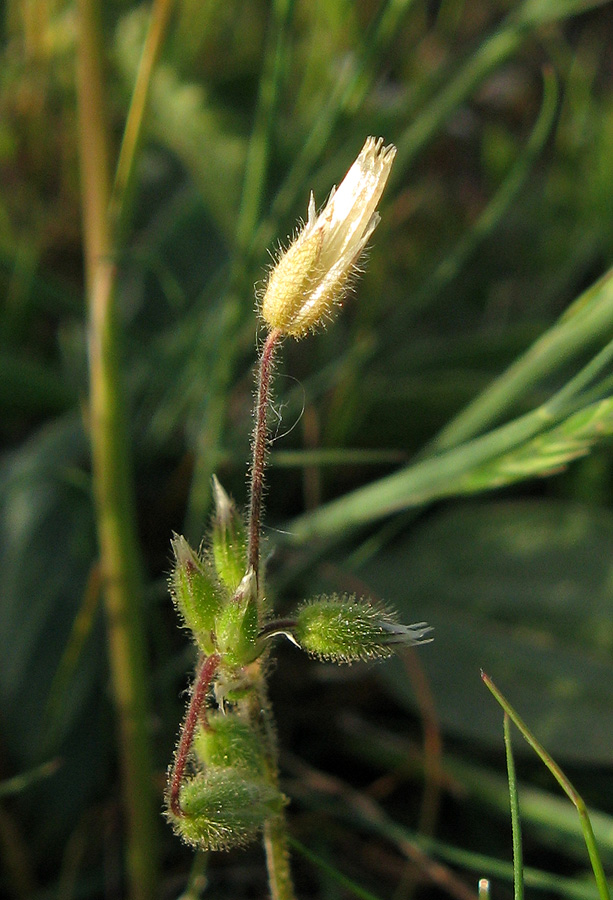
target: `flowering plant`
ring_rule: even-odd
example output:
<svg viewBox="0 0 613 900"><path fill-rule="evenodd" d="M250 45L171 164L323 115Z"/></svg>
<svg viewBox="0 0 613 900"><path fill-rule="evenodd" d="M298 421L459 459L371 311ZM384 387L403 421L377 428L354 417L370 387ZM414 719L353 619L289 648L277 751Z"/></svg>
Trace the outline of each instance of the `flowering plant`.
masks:
<svg viewBox="0 0 613 900"><path fill-rule="evenodd" d="M247 527L217 480L213 481L216 510L208 547L197 554L182 536L172 539L175 562L169 583L173 600L198 649L200 660L170 774L167 795L167 814L178 834L187 842L203 848L218 849L246 843L263 829L272 894L280 900L293 898L283 811L287 800L280 790L272 716L267 698L264 662L274 638L282 634L314 657L341 663L389 656L398 648L428 641L431 629L424 623L407 626L398 623L393 611L367 600L345 595L317 598L302 604L289 619L274 619L265 589L260 557L262 495L268 438L267 414L275 348L285 335L300 338L329 319L345 293L354 268L380 218L376 208L389 176L396 148L384 145L381 139L368 138L359 156L318 216L312 193L305 226L270 273L260 310L269 332L260 357Z"/></svg>

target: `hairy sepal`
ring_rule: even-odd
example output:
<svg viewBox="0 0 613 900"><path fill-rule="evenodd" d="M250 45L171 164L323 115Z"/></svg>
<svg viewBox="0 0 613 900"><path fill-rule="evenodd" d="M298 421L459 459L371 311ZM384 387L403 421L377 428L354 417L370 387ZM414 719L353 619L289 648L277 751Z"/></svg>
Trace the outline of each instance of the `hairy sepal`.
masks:
<svg viewBox="0 0 613 900"><path fill-rule="evenodd" d="M238 588L247 570L247 546L246 531L243 520L238 513L234 504L215 476L213 476L213 489L215 508L211 538L211 546L213 561L218 578L230 594L234 594Z"/></svg>
<svg viewBox="0 0 613 900"><path fill-rule="evenodd" d="M297 611L293 636L300 646L311 655L323 660L343 663L389 657L400 647L423 642L431 630L425 623L408 626L400 625L393 611L370 601L347 595L327 597L321 597L306 603Z"/></svg>
<svg viewBox="0 0 613 900"><path fill-rule="evenodd" d="M175 564L169 580L170 591L175 605L186 627L191 631L195 641L203 652L208 655L214 652L213 635L215 623L223 604L222 592L208 562L193 550L183 536L174 534L172 541L172 546L175 558Z"/></svg>

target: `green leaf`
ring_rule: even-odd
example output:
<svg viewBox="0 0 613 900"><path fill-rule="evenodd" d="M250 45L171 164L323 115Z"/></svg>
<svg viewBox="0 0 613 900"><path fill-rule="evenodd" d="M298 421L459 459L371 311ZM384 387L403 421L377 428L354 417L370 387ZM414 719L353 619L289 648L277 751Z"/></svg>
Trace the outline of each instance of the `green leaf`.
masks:
<svg viewBox="0 0 613 900"><path fill-rule="evenodd" d="M613 543L613 516L607 512L564 503L502 502L464 505L431 517L411 538L357 570L360 578L375 592L393 602L402 617L424 617L434 626L436 639L420 657L432 685L444 731L491 746L500 746L500 714L483 694L479 676L481 667L493 676L534 727L537 737L560 759L602 762L610 758L610 737L613 732L613 627L610 610L610 548ZM389 689L403 703L414 706L412 690L399 662L393 661L381 670Z"/></svg>
<svg viewBox="0 0 613 900"><path fill-rule="evenodd" d="M241 667L253 661L257 655L258 614L257 607L257 587L254 573L252 569L244 578L234 596L226 601L215 621L216 648L226 663L232 667Z"/></svg>
<svg viewBox="0 0 613 900"><path fill-rule="evenodd" d="M0 717L3 723L3 744L9 772L25 771L56 755L62 763L53 777L33 786L18 800L31 843L41 842L50 854L58 842L61 846L94 795L98 795L114 742L104 715L107 708L101 700L106 682L103 622L97 616L73 667L59 704L48 707L52 686L85 594L89 574L96 559L96 537L89 489L87 445L79 417L68 416L37 432L13 454L6 454L0 463L0 652L3 667L0 682Z"/></svg>
<svg viewBox="0 0 613 900"><path fill-rule="evenodd" d="M472 493L535 477L541 477L553 474L563 469L572 461L588 454L595 445L609 438L613 432L613 398L609 397L601 401L590 405L569 417L565 421L515 449L498 457L467 473L456 482L454 493Z"/></svg>

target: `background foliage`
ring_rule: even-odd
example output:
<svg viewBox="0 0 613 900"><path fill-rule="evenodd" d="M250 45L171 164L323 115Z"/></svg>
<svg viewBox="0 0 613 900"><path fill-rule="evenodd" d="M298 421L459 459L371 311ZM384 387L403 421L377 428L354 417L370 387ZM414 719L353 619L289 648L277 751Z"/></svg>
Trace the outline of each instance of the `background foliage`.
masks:
<svg viewBox="0 0 613 900"><path fill-rule="evenodd" d="M599 813L593 822L605 864L612 862L613 635L611 398L613 191L612 5L574 0L380 0L280 0L260 2L178 1L162 56L153 76L130 227L118 252L118 307L139 532L147 580L145 609L156 777L160 799L194 657L175 621L165 585L173 529L198 542L207 529L212 472L244 504L255 351L254 285L263 279L270 249L292 232L313 188L319 206L370 134L383 135L400 150L363 277L334 328L297 344L286 343L276 383L276 426L267 499L269 585L281 612L303 596L337 590L370 594L396 606L405 622L426 619L437 629L435 643L398 662L333 671L282 646L272 684L293 833L299 896L335 898L352 895L341 874L377 896L465 894L482 874L493 879L495 896L510 896L510 837L500 711L479 682L480 666L490 673ZM123 816L99 579L88 438L88 386L75 90L76 9L66 0L7 0L1 5L0 146L0 775L1 886L9 898L119 896L124 886ZM547 896L594 897L575 814L528 755L518 762L529 876ZM117 152L151 9L116 0L102 7L110 104L108 131ZM208 860L206 897L264 896L263 862L256 848ZM192 860L160 820L164 897L182 893Z"/></svg>

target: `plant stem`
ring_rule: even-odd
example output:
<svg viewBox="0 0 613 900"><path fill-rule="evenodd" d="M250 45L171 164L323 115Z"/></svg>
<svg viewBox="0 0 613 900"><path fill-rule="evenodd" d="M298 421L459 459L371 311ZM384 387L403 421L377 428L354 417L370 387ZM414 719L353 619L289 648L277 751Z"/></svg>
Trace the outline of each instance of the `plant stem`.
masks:
<svg viewBox="0 0 613 900"><path fill-rule="evenodd" d="M295 900L295 896L290 866L288 839L285 815L282 811L266 821L264 827L264 843L271 900ZM278 755L276 741L276 733L265 680L266 667L258 663L259 677L254 683L254 688L250 699L249 712L252 721L258 724L263 734L267 775L269 783L275 788L279 788Z"/></svg>
<svg viewBox="0 0 613 900"><path fill-rule="evenodd" d="M175 755L174 763L169 781L169 805L172 812L175 816L184 816L180 803L180 790L197 722L201 718L200 714L203 709L207 694L221 659L218 654L213 654L204 659L199 668L194 684L191 699L182 729L179 743Z"/></svg>
<svg viewBox="0 0 613 900"><path fill-rule="evenodd" d="M262 499L268 439L267 417L275 349L281 337L281 330L273 329L268 335L261 352L258 371L258 388L255 412L255 422L253 438L253 456L250 477L250 505L248 535L248 566L254 571L258 585L258 595L262 595L259 575ZM282 812L266 821L264 828L264 843L266 855L270 890L272 900L294 900L294 892L289 863L289 854L285 816ZM275 730L266 692L265 677L261 671L261 682L254 692L251 716L263 723L265 736L268 777L271 784L278 787L278 769ZM260 629L264 623L260 621Z"/></svg>
<svg viewBox="0 0 613 900"><path fill-rule="evenodd" d="M285 817L283 812L267 821L264 827L264 844L266 853L271 900L294 900L295 894L289 864L289 852Z"/></svg>
<svg viewBox="0 0 613 900"><path fill-rule="evenodd" d="M260 537L263 487L268 438L267 415L275 348L281 336L280 330L274 329L268 334L260 357L258 375L258 389L255 413L255 424L253 438L253 453L251 473L250 504L248 538L248 566L252 568L259 582Z"/></svg>
<svg viewBox="0 0 613 900"><path fill-rule="evenodd" d="M142 588L140 554L137 540L123 388L121 383L115 297L114 243L108 215L110 195L109 160L102 50L103 41L98 0L78 0L79 32L77 63L77 81L86 281L89 310L88 338L90 378L89 424L103 591L107 617L111 677L119 730L119 743L127 822L127 867L131 900L152 900L158 888L157 817L149 727L149 699L143 623L141 614Z"/></svg>

